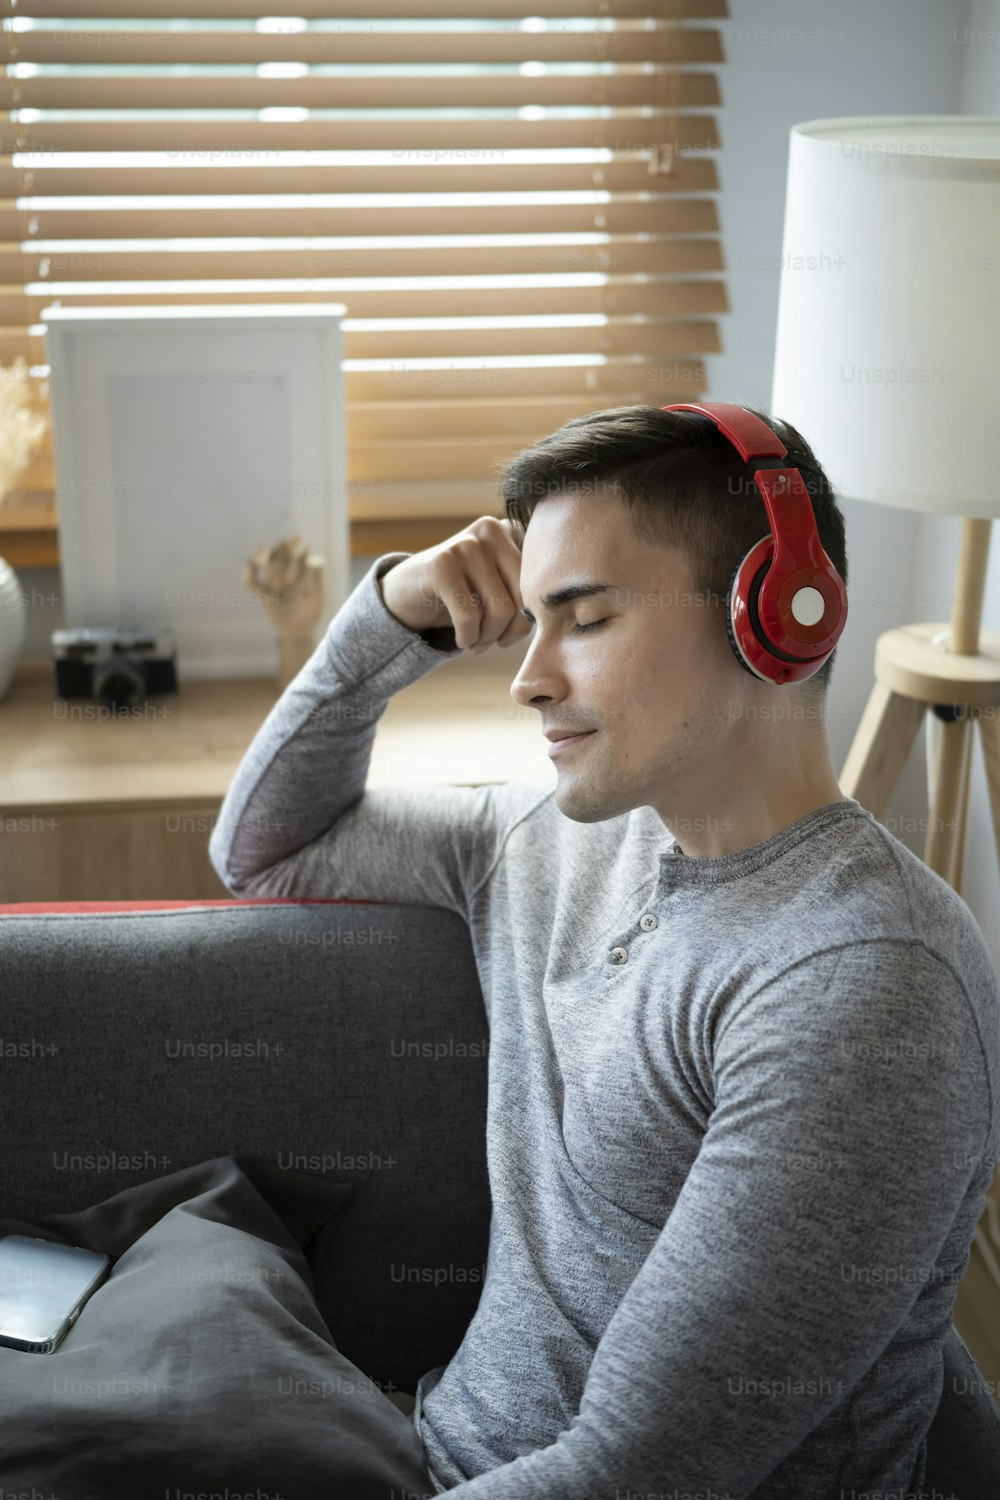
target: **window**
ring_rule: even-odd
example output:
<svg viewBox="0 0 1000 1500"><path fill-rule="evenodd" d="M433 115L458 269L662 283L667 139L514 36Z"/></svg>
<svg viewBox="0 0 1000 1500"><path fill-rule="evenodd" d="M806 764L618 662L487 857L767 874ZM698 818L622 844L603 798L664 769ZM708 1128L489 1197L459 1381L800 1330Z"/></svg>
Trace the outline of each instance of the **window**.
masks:
<svg viewBox="0 0 1000 1500"><path fill-rule="evenodd" d="M3 63L0 165L6 198L0 360L25 359L41 410L48 399L41 309L51 305L123 306L332 300L345 303L349 505L355 554L429 546L479 514L499 512L495 464L586 409L697 399L708 388L702 358L720 349L716 315L727 310L716 195L718 76L726 0L554 0L538 9L498 0L211 0L211 19L187 18L176 0L1 0ZM57 562L53 456L48 449L24 471L3 514L2 552L15 566Z"/></svg>

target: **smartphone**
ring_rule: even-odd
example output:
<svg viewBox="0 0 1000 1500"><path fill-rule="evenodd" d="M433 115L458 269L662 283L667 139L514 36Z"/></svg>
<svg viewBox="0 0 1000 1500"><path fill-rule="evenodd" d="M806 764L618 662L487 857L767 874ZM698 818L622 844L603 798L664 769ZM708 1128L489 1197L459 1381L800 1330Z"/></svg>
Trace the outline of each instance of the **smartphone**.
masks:
<svg viewBox="0 0 1000 1500"><path fill-rule="evenodd" d="M16 1234L0 1236L0 1345L28 1352L53 1353L78 1316L85 1302L107 1277L111 1263L108 1255L83 1248Z"/></svg>

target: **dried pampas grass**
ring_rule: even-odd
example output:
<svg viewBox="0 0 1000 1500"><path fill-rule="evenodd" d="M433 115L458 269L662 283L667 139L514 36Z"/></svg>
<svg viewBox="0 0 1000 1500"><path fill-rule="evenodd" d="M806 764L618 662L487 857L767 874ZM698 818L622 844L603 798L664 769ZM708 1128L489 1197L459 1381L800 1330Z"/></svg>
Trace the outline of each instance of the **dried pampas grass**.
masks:
<svg viewBox="0 0 1000 1500"><path fill-rule="evenodd" d="M20 474L36 455L37 449L49 427L49 420L35 406L32 396L27 363L23 356L19 356L12 366L0 366L0 510L7 493L15 484Z"/></svg>

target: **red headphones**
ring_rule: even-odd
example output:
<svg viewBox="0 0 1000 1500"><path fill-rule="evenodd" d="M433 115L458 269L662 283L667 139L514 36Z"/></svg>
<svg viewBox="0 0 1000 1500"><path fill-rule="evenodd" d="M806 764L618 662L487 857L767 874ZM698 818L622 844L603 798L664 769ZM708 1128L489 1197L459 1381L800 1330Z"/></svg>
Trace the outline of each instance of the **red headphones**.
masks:
<svg viewBox="0 0 1000 1500"><path fill-rule="evenodd" d="M846 584L820 542L810 497L798 468L780 466L788 450L767 424L737 403L706 403L663 406L663 411L687 411L709 418L746 461L763 460L753 466L754 482L766 506L771 532L752 547L735 570L727 595L725 621L730 644L741 665L759 680L779 684L804 681L814 675L831 655L846 624L848 607Z"/></svg>

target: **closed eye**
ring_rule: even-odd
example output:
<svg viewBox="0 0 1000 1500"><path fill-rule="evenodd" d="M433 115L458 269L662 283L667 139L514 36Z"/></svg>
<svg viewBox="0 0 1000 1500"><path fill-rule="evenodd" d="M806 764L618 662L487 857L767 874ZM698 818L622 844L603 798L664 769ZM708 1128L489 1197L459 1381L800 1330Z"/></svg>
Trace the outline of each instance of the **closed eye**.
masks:
<svg viewBox="0 0 1000 1500"><path fill-rule="evenodd" d="M607 616L601 619L587 624L580 624L576 625L575 630L578 634L595 629L607 622Z"/></svg>

